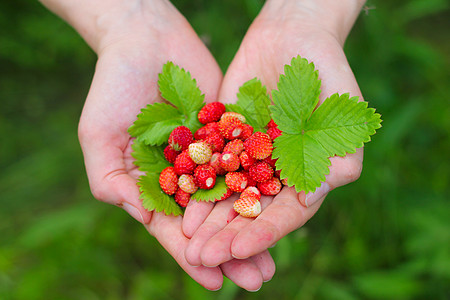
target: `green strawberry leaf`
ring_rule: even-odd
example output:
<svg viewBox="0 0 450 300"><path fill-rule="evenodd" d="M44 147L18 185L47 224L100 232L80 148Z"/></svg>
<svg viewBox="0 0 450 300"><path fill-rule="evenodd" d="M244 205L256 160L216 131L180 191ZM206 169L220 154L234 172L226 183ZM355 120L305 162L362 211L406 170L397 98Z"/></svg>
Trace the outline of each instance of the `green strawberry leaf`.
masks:
<svg viewBox="0 0 450 300"><path fill-rule="evenodd" d="M350 98L348 94L339 95L335 94L328 98L314 111L319 99L320 89L320 80L313 64L300 57L292 58L291 66L285 66L285 74L280 76L278 91L272 91L274 106L270 107L274 121L278 124L278 128L283 131L283 135L275 139L272 157L277 158L276 167L281 171L280 178L287 178L289 186L294 186L297 192L301 191L310 192L315 190L325 179L325 175L329 173L330 157L337 155L344 156L348 153L353 153L366 142L370 141L370 135L375 134L376 130L381 127L381 116L372 108L368 108L366 102L359 102L357 97Z"/></svg>
<svg viewBox="0 0 450 300"><path fill-rule="evenodd" d="M226 193L228 188L227 187L225 181L225 177L223 176L219 176L216 178L216 182L213 188L208 190L204 189L198 189L196 193L194 193L191 197L191 199L198 201L214 202L215 201L222 198Z"/></svg>
<svg viewBox="0 0 450 300"><path fill-rule="evenodd" d="M133 151L131 154L135 159L134 164L138 166L140 171L151 173L161 173L162 170L171 165L165 158L162 147L156 146L147 145L142 142L135 140L131 146Z"/></svg>
<svg viewBox="0 0 450 300"><path fill-rule="evenodd" d="M183 214L183 210L175 201L173 197L168 195L164 193L160 187L159 182L159 174L155 173L148 173L144 176L141 176L138 181L138 185L141 192L141 198L144 208L150 211L163 212L167 215L172 215L177 216Z"/></svg>
<svg viewBox="0 0 450 300"><path fill-rule="evenodd" d="M256 78L255 78L248 81L241 86L237 95L238 100L237 100L236 104L227 104L226 106L228 111L233 111L242 114L246 118L246 122L252 126L255 131L264 131L264 128L271 119L271 114L269 107L271 101L267 93L266 87Z"/></svg>

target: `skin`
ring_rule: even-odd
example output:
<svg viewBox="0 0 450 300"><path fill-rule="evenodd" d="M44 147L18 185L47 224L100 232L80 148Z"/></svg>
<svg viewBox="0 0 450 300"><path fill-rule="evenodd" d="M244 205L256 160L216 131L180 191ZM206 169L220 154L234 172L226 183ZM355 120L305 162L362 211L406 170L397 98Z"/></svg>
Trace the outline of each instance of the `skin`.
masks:
<svg viewBox="0 0 450 300"><path fill-rule="evenodd" d="M362 96L342 49L346 37L363 3L355 1L338 2L342 7L333 7L333 3L328 1L268 1L249 29L239 49L224 78L219 94L219 99L234 99L240 85L256 76L266 85L269 91L276 88L276 84L285 64L289 64L291 59L299 54L314 63L319 72L319 76L322 81L320 103L332 94L349 92L351 96ZM188 263L195 265L204 265L215 266L235 258L244 259L266 250L287 234L301 227L316 213L329 191L358 179L362 168L363 150L358 148L356 153L340 157L331 158L330 174L326 178L326 183L313 194L296 193L293 187L286 187L275 197L263 197L261 201L263 212L255 219L238 216L228 223L222 218L232 209L232 200L214 206L208 203L193 203L187 207L183 225L184 233L191 239L185 253ZM339 15L343 9L345 13Z"/></svg>

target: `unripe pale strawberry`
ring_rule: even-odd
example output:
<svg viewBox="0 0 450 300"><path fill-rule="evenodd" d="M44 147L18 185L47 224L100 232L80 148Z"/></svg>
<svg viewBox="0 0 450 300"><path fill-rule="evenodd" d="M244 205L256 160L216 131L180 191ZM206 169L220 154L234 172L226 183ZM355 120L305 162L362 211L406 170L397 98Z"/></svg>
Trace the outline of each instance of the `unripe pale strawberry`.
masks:
<svg viewBox="0 0 450 300"><path fill-rule="evenodd" d="M206 124L211 122L215 122L219 120L226 109L224 104L219 102L212 102L207 104L199 111L198 115L198 119L202 124Z"/></svg>
<svg viewBox="0 0 450 300"><path fill-rule="evenodd" d="M210 189L214 187L216 180L216 174L214 170L210 165L206 164L202 165L200 165L195 169L194 174L195 182L198 187L202 189Z"/></svg>
<svg viewBox="0 0 450 300"><path fill-rule="evenodd" d="M183 190L185 192L190 194L194 194L198 189L198 188L195 183L195 179L193 175L183 174L178 179L178 184L179 188Z"/></svg>
<svg viewBox="0 0 450 300"><path fill-rule="evenodd" d="M223 149L223 152L232 152L236 154L238 156L241 154L244 149L244 144L242 140L238 139L234 139L234 140L228 142Z"/></svg>
<svg viewBox="0 0 450 300"><path fill-rule="evenodd" d="M258 161L260 162L257 162L249 168L249 176L257 182L259 183L264 182L272 178L274 172L272 167L267 163L262 161Z"/></svg>
<svg viewBox="0 0 450 300"><path fill-rule="evenodd" d="M176 173L175 172L174 167L166 167L160 174L159 179L159 183L161 188L164 192L165 193L169 195L173 195L176 191L178 187L178 178Z"/></svg>
<svg viewBox="0 0 450 300"><path fill-rule="evenodd" d="M213 154L209 163L214 169L216 173L216 175L224 175L228 172L222 168L220 164L220 158L222 154L218 152L213 153Z"/></svg>
<svg viewBox="0 0 450 300"><path fill-rule="evenodd" d="M232 152L223 152L219 159L220 161L220 165L225 171L232 172L238 170L240 165L240 161L238 156Z"/></svg>
<svg viewBox="0 0 450 300"><path fill-rule="evenodd" d="M282 185L279 179L275 177L272 177L271 179L267 181L262 183L258 183L257 186L261 193L261 194L271 196L275 195L279 193L282 187Z"/></svg>
<svg viewBox="0 0 450 300"><path fill-rule="evenodd" d="M209 136L214 133L216 133L220 134L219 126L217 122L211 122L213 123L209 123L199 129L195 132L194 137L197 140L201 140L205 139Z"/></svg>
<svg viewBox="0 0 450 300"><path fill-rule="evenodd" d="M181 152L182 151L177 151L173 149L172 148L170 145L167 145L164 150L164 155L167 161L173 164L174 163L176 158Z"/></svg>
<svg viewBox="0 0 450 300"><path fill-rule="evenodd" d="M265 133L260 132L256 132L244 142L245 151L251 156L256 159L260 160L264 159L272 154L273 147L272 142L269 136Z"/></svg>
<svg viewBox="0 0 450 300"><path fill-rule="evenodd" d="M249 155L246 151L242 151L242 152L239 157L241 166L242 166L244 170L248 170L250 166L254 164L257 160Z"/></svg>
<svg viewBox="0 0 450 300"><path fill-rule="evenodd" d="M246 122L246 118L243 115L236 112L227 112L223 113L220 119L221 120L231 117L239 119L242 123L244 123Z"/></svg>
<svg viewBox="0 0 450 300"><path fill-rule="evenodd" d="M191 158L189 155L188 150L185 150L177 156L174 164L174 168L177 175L188 174L192 174L194 171L197 165Z"/></svg>
<svg viewBox="0 0 450 300"><path fill-rule="evenodd" d="M246 175L241 172L230 172L225 175L225 182L229 189L235 192L242 192L247 186L248 180L247 175Z"/></svg>
<svg viewBox="0 0 450 300"><path fill-rule="evenodd" d="M176 150L177 151L183 151L187 149L189 145L193 142L193 137L192 133L188 127L184 126L177 126L171 133L169 137L168 142L172 149Z"/></svg>
<svg viewBox="0 0 450 300"><path fill-rule="evenodd" d="M189 155L193 161L197 164L203 164L208 163L212 155L212 151L209 145L203 142L196 142L191 144L190 144L188 149L189 153Z"/></svg>
<svg viewBox="0 0 450 300"><path fill-rule="evenodd" d="M236 200L233 205L234 210L242 216L251 218L252 217L257 217L261 212L261 206L260 202L256 198L248 197L244 197Z"/></svg>
<svg viewBox="0 0 450 300"><path fill-rule="evenodd" d="M187 193L181 189L178 189L175 194L175 201L182 207L186 207L191 198L191 194Z"/></svg>
<svg viewBox="0 0 450 300"><path fill-rule="evenodd" d="M261 198L261 194L257 187L253 186L249 186L241 193L240 198L249 197L255 198L259 200Z"/></svg>

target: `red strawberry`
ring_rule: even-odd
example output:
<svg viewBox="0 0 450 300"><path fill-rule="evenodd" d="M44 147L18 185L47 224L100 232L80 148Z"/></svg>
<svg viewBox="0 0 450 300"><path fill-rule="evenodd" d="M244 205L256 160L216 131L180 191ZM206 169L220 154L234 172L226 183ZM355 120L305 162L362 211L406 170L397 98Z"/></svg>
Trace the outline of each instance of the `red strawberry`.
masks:
<svg viewBox="0 0 450 300"><path fill-rule="evenodd" d="M245 123L246 121L245 117L243 115L236 112L224 112L220 119L223 120L223 119L231 117L239 119L242 123Z"/></svg>
<svg viewBox="0 0 450 300"><path fill-rule="evenodd" d="M258 199L258 201L261 197L261 194L259 190L255 187L253 186L249 186L241 193L240 198L242 198L249 197Z"/></svg>
<svg viewBox="0 0 450 300"><path fill-rule="evenodd" d="M169 195L173 195L176 191L178 187L178 178L176 173L175 172L174 167L166 167L160 174L159 179L159 183L161 187L161 188L164 192L165 193Z"/></svg>
<svg viewBox="0 0 450 300"><path fill-rule="evenodd" d="M193 138L192 133L189 128L188 128L184 126L177 126L171 133L168 140L169 145L175 150L178 151L183 151L187 149L189 145L193 142Z"/></svg>
<svg viewBox="0 0 450 300"><path fill-rule="evenodd" d="M243 129L240 137L239 138L244 141L252 135L254 130L252 126L248 124L243 124Z"/></svg>
<svg viewBox="0 0 450 300"><path fill-rule="evenodd" d="M188 174L192 174L197 165L190 157L188 151L189 150L185 150L177 156L177 157L174 164L174 168L177 175Z"/></svg>
<svg viewBox="0 0 450 300"><path fill-rule="evenodd" d="M223 103L217 102L207 103L199 112L198 115L198 119L202 124L206 124L212 122L219 121L223 113L225 113L225 106Z"/></svg>
<svg viewBox="0 0 450 300"><path fill-rule="evenodd" d="M219 129L223 137L229 140L233 140L234 139L239 138L243 130L243 126L244 124L237 118L230 116L229 117L223 118L218 122L219 126Z"/></svg>
<svg viewBox="0 0 450 300"><path fill-rule="evenodd" d="M235 192L241 192L247 187L248 179L247 175L241 172L230 172L225 175L225 182L229 189Z"/></svg>
<svg viewBox="0 0 450 300"><path fill-rule="evenodd" d="M239 139L234 139L226 144L223 150L223 152L232 152L239 156L244 149L244 143Z"/></svg>
<svg viewBox="0 0 450 300"><path fill-rule="evenodd" d="M274 175L276 178L280 179L281 170L275 170Z"/></svg>
<svg viewBox="0 0 450 300"><path fill-rule="evenodd" d="M212 156L210 161L209 164L214 168L216 175L224 175L228 172L220 166L220 158L222 154L218 152L214 152Z"/></svg>
<svg viewBox="0 0 450 300"><path fill-rule="evenodd" d="M197 130L194 135L194 138L198 140L202 140L205 139L209 136L214 133L216 133L220 134L219 126L217 122L211 122L213 123L209 123Z"/></svg>
<svg viewBox="0 0 450 300"><path fill-rule="evenodd" d="M214 132L204 139L203 142L204 142L210 146L212 151L215 152L222 152L224 148L225 144L225 140L220 133L216 133Z"/></svg>
<svg viewBox="0 0 450 300"><path fill-rule="evenodd" d="M252 186L256 187L257 186L257 182L249 176L249 175L247 171L241 171L247 176L248 180L247 186L250 187L248 186Z"/></svg>
<svg viewBox="0 0 450 300"><path fill-rule="evenodd" d="M234 210L242 216L245 217L257 217L261 212L261 205L259 201L255 198L248 197L244 197L236 200L233 205Z"/></svg>
<svg viewBox="0 0 450 300"><path fill-rule="evenodd" d="M275 169L276 168L276 164L275 166L277 159L273 159L272 156L270 156L266 158L261 161L268 163L271 167Z"/></svg>
<svg viewBox="0 0 450 300"><path fill-rule="evenodd" d="M272 118L268 123L267 126L269 128L273 128L278 126L274 121Z"/></svg>
<svg viewBox="0 0 450 300"><path fill-rule="evenodd" d="M231 196L234 192L230 189L228 188L226 192L220 199L216 199L216 202L225 200Z"/></svg>
<svg viewBox="0 0 450 300"><path fill-rule="evenodd" d="M173 164L174 163L176 158L181 152L182 151L177 151L173 149L172 148L169 144L164 150L164 155L167 161Z"/></svg>
<svg viewBox="0 0 450 300"><path fill-rule="evenodd" d="M220 166L226 171L232 172L238 170L240 165L240 161L238 156L232 152L223 152L219 159L220 161Z"/></svg>
<svg viewBox="0 0 450 300"><path fill-rule="evenodd" d="M250 156L246 151L242 151L242 152L239 157L241 166L242 166L244 170L248 170L250 166L254 164L257 160Z"/></svg>
<svg viewBox="0 0 450 300"><path fill-rule="evenodd" d="M260 161L249 167L249 176L254 180L259 183L264 182L272 178L274 173L273 169L270 165L265 162Z"/></svg>
<svg viewBox="0 0 450 300"><path fill-rule="evenodd" d="M269 135L272 140L272 141L276 139L278 137L282 135L282 131L276 127L272 127L267 130L267 134Z"/></svg>
<svg viewBox="0 0 450 300"><path fill-rule="evenodd" d="M188 203L190 200L191 194L187 193L181 189L178 189L175 194L175 201L182 207L186 207Z"/></svg>
<svg viewBox="0 0 450 300"><path fill-rule="evenodd" d="M204 189L210 189L214 187L216 180L216 174L214 170L210 165L204 164L205 165L200 165L195 169L194 174L196 184L199 188Z"/></svg>
<svg viewBox="0 0 450 300"><path fill-rule="evenodd" d="M193 175L183 174L178 179L178 185L180 189L187 193L191 194L195 193L198 189L198 188L195 184L195 180Z"/></svg>
<svg viewBox="0 0 450 300"><path fill-rule="evenodd" d="M244 142L245 151L247 151L249 155L256 159L262 160L271 155L273 148L272 142L269 136L265 133L260 132L256 132Z"/></svg>
<svg viewBox="0 0 450 300"><path fill-rule="evenodd" d="M271 179L267 181L262 183L258 183L257 186L261 193L261 194L266 195L272 196L277 194L280 192L282 185L279 179L275 177L272 177Z"/></svg>
<svg viewBox="0 0 450 300"><path fill-rule="evenodd" d="M212 155L212 151L209 145L203 142L196 142L191 144L190 144L188 149L189 155L193 161L197 164L203 164L208 163Z"/></svg>

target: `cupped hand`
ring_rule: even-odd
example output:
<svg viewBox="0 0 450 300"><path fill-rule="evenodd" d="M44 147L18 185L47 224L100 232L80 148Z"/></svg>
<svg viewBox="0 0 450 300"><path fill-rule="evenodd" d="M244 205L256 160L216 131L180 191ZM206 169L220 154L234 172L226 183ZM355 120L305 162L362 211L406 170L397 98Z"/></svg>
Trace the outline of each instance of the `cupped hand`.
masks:
<svg viewBox="0 0 450 300"><path fill-rule="evenodd" d="M113 17L104 18L98 22L111 23L101 39L92 38L90 43L99 56L93 80L82 114L79 125L79 137L84 155L86 168L92 192L96 199L121 207L139 222L143 223L151 235L155 236L162 245L191 277L207 288L213 290L221 288L224 274L237 284L248 289L257 289L258 282L273 275L273 261L268 252L264 252L244 261L229 261L218 267L193 267L186 262L184 254L188 241L181 228L182 217L166 216L162 213L152 213L144 209L139 199L140 193L135 181L141 174L133 163L131 148L133 141L127 131L142 108L151 103L161 100L157 85L158 75L164 63L171 61L189 71L207 97L206 101L216 101L223 74L207 49L181 14L167 1L151 1L151 5L132 7L124 13L118 13Z"/></svg>
<svg viewBox="0 0 450 300"><path fill-rule="evenodd" d="M218 97L224 102L234 102L240 85L255 77L259 78L269 91L275 88L284 65L289 64L292 58L299 55L314 63L319 72L319 77L322 81L320 103L332 94L349 92L351 96L362 96L342 49L344 41L361 6L353 7L353 19L348 20L348 15L339 19L339 8L320 6L325 2L329 3L333 1L268 1L257 18L249 29L238 51L225 76ZM187 261L192 265L217 265L235 258L244 259L265 251L283 237L302 226L316 213L328 192L333 189L358 179L362 168L363 150L358 148L356 153L340 157L332 157L330 171L324 183L313 194L297 193L293 187L284 187L276 197L263 196L261 200L262 212L256 219L246 218L239 216L230 221L226 217L232 215L232 200L217 204L213 207L209 204L197 203L187 207L183 224L183 232L191 239L185 253Z"/></svg>

